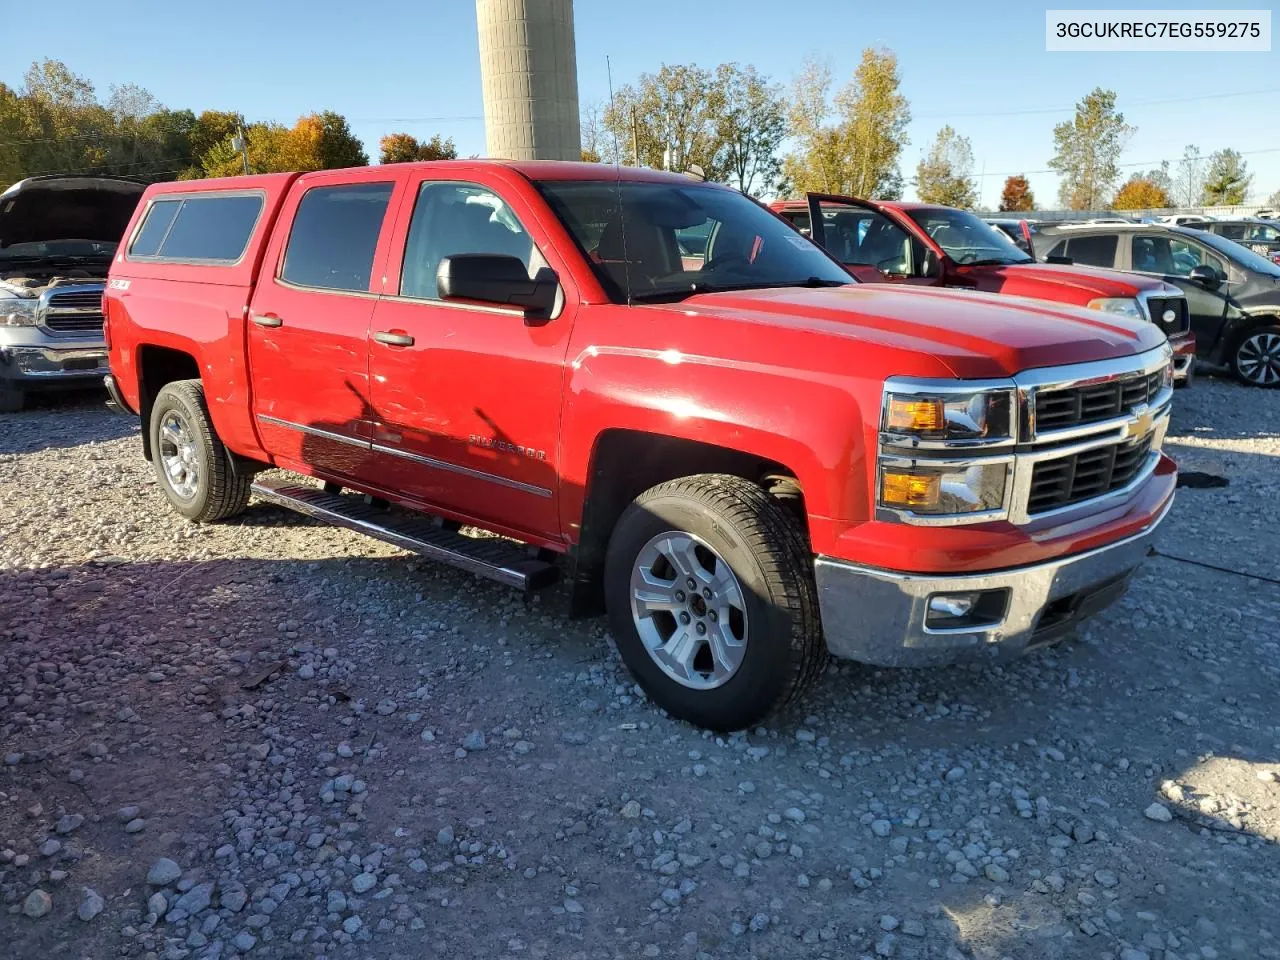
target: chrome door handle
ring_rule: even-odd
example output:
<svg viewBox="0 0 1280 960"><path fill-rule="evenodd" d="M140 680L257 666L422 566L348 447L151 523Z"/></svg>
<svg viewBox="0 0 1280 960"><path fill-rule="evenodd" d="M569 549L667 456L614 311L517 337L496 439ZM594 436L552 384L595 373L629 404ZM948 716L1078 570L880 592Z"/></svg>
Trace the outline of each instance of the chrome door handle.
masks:
<svg viewBox="0 0 1280 960"><path fill-rule="evenodd" d="M412 346L415 342L415 338L411 335L389 331L378 331L373 334L373 339L378 342L391 346Z"/></svg>
<svg viewBox="0 0 1280 960"><path fill-rule="evenodd" d="M277 328L283 325L283 319L272 314L253 314L251 317L252 322L257 325L268 328Z"/></svg>

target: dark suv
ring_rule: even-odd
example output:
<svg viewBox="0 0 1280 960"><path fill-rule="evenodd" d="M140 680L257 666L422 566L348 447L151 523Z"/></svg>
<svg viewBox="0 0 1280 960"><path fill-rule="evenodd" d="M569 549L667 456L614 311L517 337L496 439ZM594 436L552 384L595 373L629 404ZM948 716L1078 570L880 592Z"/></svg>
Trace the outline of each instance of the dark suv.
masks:
<svg viewBox="0 0 1280 960"><path fill-rule="evenodd" d="M1043 227L1037 239L1037 254L1041 259L1111 268L1158 276L1180 287L1186 293L1197 344L1197 357L1212 365L1226 365L1241 381L1259 386L1280 387L1280 266L1234 241L1204 230L1156 224L1086 224L1077 226Z"/></svg>
<svg viewBox="0 0 1280 960"><path fill-rule="evenodd" d="M1205 223L1197 228L1236 242L1276 263L1280 263L1280 225L1256 219L1248 220L1218 221Z"/></svg>

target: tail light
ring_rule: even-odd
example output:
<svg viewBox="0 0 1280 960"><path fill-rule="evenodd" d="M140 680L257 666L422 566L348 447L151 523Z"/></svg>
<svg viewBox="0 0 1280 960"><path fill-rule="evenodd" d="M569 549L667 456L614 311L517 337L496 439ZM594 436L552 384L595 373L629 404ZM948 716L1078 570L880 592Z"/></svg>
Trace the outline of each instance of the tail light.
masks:
<svg viewBox="0 0 1280 960"><path fill-rule="evenodd" d="M110 350L111 346L109 314L109 298L104 290L101 303L101 309L103 320L103 338L107 349Z"/></svg>

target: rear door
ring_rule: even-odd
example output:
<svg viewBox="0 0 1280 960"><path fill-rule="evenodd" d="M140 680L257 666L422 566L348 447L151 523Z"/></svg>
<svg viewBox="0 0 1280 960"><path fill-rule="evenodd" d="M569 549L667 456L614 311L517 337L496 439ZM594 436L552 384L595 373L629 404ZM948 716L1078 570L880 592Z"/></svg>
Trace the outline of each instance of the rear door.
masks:
<svg viewBox="0 0 1280 960"><path fill-rule="evenodd" d="M415 173L409 180L389 261L387 293L376 305L371 331L370 358L373 440L379 471L397 489L431 508L533 541L554 542L561 538L557 499L560 414L565 357L577 301L566 267L538 222L539 208L506 176L472 168L465 179L448 179L452 168ZM483 253L518 257L531 276L547 265L561 276L562 300L550 319L528 319L517 309L440 300L436 286L437 268L444 257Z"/></svg>
<svg viewBox="0 0 1280 960"><path fill-rule="evenodd" d="M337 173L309 175L298 181L286 203L250 308L248 347L255 419L264 448L282 464L337 477L359 479L369 474L372 430L368 376L368 329L381 279L375 268L384 259L388 217L397 177L374 178Z"/></svg>
<svg viewBox="0 0 1280 960"><path fill-rule="evenodd" d="M1188 237L1179 234L1137 233L1131 237L1131 264L1134 271L1157 276L1179 287L1187 297L1191 327L1196 336L1198 355L1209 355L1220 336L1228 313L1228 265L1222 258ZM1224 278L1222 285L1216 290L1210 290L1189 278L1190 271L1197 265L1211 265L1219 270Z"/></svg>
<svg viewBox="0 0 1280 960"><path fill-rule="evenodd" d="M936 255L911 233L884 213L852 198L819 194L808 194L810 237L825 249L863 282L885 281L921 285L940 285L941 278Z"/></svg>

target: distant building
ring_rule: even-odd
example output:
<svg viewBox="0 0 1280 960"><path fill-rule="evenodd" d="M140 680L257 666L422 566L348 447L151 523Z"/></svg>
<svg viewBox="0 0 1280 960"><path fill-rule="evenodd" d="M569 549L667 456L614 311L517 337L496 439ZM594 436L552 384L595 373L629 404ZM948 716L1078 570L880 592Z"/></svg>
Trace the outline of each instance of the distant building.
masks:
<svg viewBox="0 0 1280 960"><path fill-rule="evenodd" d="M531 159L580 160L580 129L572 0L476 0L485 121L487 154L492 157L526 160Z"/></svg>

